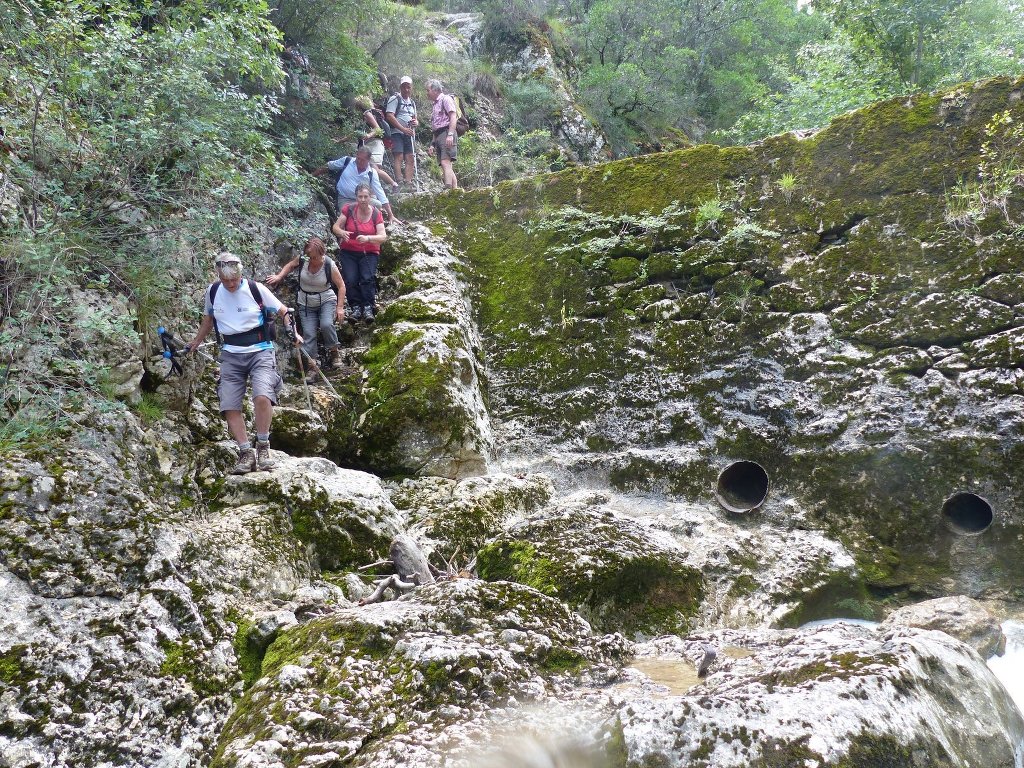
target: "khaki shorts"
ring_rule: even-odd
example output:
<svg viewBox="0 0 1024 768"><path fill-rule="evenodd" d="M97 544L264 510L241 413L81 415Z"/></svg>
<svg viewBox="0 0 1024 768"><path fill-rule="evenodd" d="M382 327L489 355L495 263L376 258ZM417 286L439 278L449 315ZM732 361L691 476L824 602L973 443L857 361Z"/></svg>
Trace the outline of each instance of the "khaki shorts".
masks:
<svg viewBox="0 0 1024 768"><path fill-rule="evenodd" d="M446 127L435 132L432 143L435 149L436 157L439 164L446 157L450 159L453 163L456 162L458 137L454 135L452 148L448 148L446 141L448 128Z"/></svg>
<svg viewBox="0 0 1024 768"><path fill-rule="evenodd" d="M371 160L377 167L383 163L385 148L383 140L375 139L365 143L365 145L371 154Z"/></svg>
<svg viewBox="0 0 1024 768"><path fill-rule="evenodd" d="M222 414L229 411L241 411L247 382L251 382L252 397L265 396L276 406L283 383L283 379L277 371L275 353L273 348L250 353L234 353L222 352L220 359L220 379L217 389Z"/></svg>

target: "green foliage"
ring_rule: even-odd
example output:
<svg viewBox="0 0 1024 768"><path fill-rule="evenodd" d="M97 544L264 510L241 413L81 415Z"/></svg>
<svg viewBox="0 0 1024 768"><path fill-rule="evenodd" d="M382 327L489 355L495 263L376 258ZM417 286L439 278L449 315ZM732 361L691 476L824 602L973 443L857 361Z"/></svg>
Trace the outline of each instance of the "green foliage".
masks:
<svg viewBox="0 0 1024 768"><path fill-rule="evenodd" d="M143 393L141 401L135 407L136 411L145 424L153 424L163 418L165 412L164 405L156 395L148 393Z"/></svg>
<svg viewBox="0 0 1024 768"><path fill-rule="evenodd" d="M998 114L986 125L976 180L960 179L951 189L946 192L944 218L947 224L966 234L976 232L980 221L993 212L998 212L1008 224L1014 224L1009 211L1010 196L1024 184L1024 125L1016 121L1010 111L1006 110Z"/></svg>
<svg viewBox="0 0 1024 768"><path fill-rule="evenodd" d="M499 139L485 139L472 132L460 139L460 179L470 187L492 186L499 182L530 175L561 170L570 163L563 150L553 138L548 130L536 130L524 132L509 128Z"/></svg>
<svg viewBox="0 0 1024 768"><path fill-rule="evenodd" d="M138 337L137 327L148 326L172 307L179 313L181 285L195 279L209 252L226 248L250 254L259 247L253 231L283 216L300 201L297 171L266 132L279 106L273 94L282 82L279 33L270 22L264 0L240 0L214 8L199 0L167 4L146 0L108 2L25 0L0 12L0 54L7 70L0 88L0 119L9 153L5 158L5 181L17 200L16 215L0 218L0 285L4 299L0 309L0 340L11 375L5 379L4 406L22 424L53 424L72 417L69 405L86 390L101 400L114 390L96 348L122 349ZM89 294L120 293L129 300L129 315L100 300L88 308L75 305L78 289L100 289ZM36 402L29 410L25 394L14 387L24 363ZM34 428L14 428L7 436L31 438Z"/></svg>
<svg viewBox="0 0 1024 768"><path fill-rule="evenodd" d="M776 90L765 90L754 99L754 108L739 118L731 128L718 134L717 138L730 142L742 143L789 130L820 128L838 115L866 104L896 94L899 88L898 80L875 59L859 52L849 37L839 36L832 39L803 46L792 64L778 64L773 75L779 84Z"/></svg>
<svg viewBox="0 0 1024 768"><path fill-rule="evenodd" d="M726 214L726 207L720 197L714 196L698 203L696 210L695 223L696 230L703 230L707 229L717 231L718 225Z"/></svg>
<svg viewBox="0 0 1024 768"><path fill-rule="evenodd" d="M795 175L791 173L787 173L782 175L776 183L776 185L783 195L787 203L791 201L794 193L797 187L797 180Z"/></svg>
<svg viewBox="0 0 1024 768"><path fill-rule="evenodd" d="M771 70L770 64L806 40L821 21L795 9L792 4L775 0L749 0L726 4L697 1L680 5L669 0L636 3L625 0L603 0L574 7L580 18L569 30L586 63L580 78L581 91L589 113L598 120L618 154L635 152L640 144L659 144L662 138L680 130L699 139L707 129L730 125L746 109L750 100L764 90L763 73Z"/></svg>
<svg viewBox="0 0 1024 768"><path fill-rule="evenodd" d="M573 206L567 206L551 212L525 227L526 233L559 233L564 244L550 246L546 252L550 259L566 254L582 260L587 266L607 267L610 258L620 254L635 256L655 251L685 228L685 220L691 212L674 202L658 213L604 215L589 212Z"/></svg>
<svg viewBox="0 0 1024 768"><path fill-rule="evenodd" d="M549 83L534 79L529 79L510 83L505 87L506 105L506 116L509 128L525 133L540 129L548 129L558 117L560 110L560 101Z"/></svg>
<svg viewBox="0 0 1024 768"><path fill-rule="evenodd" d="M929 72L934 68L935 56L933 49L940 29L948 23L965 0L818 0L814 6L839 28L848 33L859 48L869 52L886 64L891 71L895 72L904 86L918 87L934 81L935 77Z"/></svg>

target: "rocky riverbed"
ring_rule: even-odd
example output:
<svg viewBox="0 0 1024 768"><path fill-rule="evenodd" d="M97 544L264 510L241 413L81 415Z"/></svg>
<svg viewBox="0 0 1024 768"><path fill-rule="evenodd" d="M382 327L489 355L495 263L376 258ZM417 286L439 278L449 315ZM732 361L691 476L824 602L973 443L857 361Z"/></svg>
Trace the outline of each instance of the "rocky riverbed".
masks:
<svg viewBox="0 0 1024 768"><path fill-rule="evenodd" d="M380 322L346 337L355 375L313 392L310 412L300 385L290 385L274 429L276 470L224 478L233 455L215 411L212 364L196 358L172 379L144 329L97 358L132 357L118 372L119 402L84 402L53 434L0 455L0 765L79 766L470 766L497 744L528 744L610 766L1007 766L1024 765L1024 720L998 674L1019 657L1022 385L1018 339L1024 316L1017 186L998 208L971 222L950 220L942 190L984 162L980 146L999 144L998 114L1021 118L1023 84L997 80L850 113L813 137L782 136L747 148L704 147L411 202L385 253ZM373 606L357 604L385 574L390 541L401 533L417 541L445 577ZM136 410L143 389L163 405L155 416ZM735 463L761 470L729 485ZM784 172L799 180L794 191L775 183ZM31 363L60 365L54 349Z"/></svg>

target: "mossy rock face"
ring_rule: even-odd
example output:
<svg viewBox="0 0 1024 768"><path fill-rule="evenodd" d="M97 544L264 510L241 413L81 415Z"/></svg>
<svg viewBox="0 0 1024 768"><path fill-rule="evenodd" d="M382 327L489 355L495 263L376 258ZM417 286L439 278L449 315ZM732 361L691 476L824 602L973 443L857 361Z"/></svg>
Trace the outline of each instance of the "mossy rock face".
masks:
<svg viewBox="0 0 1024 768"><path fill-rule="evenodd" d="M523 477L492 474L482 478L471 478L457 482L440 478L407 479L389 491L395 506L406 514L411 525L422 527L455 568L466 564L486 540L498 535L510 519L530 515L549 502L554 492L551 480L542 474Z"/></svg>
<svg viewBox="0 0 1024 768"><path fill-rule="evenodd" d="M532 517L490 542L478 554L478 569L483 579L520 582L567 602L600 628L620 630L630 635L648 635L666 632L685 632L704 597L705 586L701 572L686 564L681 554L664 535L606 511L584 508L565 508Z"/></svg>
<svg viewBox="0 0 1024 768"><path fill-rule="evenodd" d="M785 497L813 512L817 524L853 547L859 561L886 560L893 550L902 563L887 581L900 588L1019 595L1002 564L1019 553L1024 494L1013 480L1016 435L1024 433L1024 409L1005 406L1023 395L1020 295L1021 244L1004 218L988 216L967 234L948 221L947 191L961 179L975 178L991 118L1006 109L1015 121L1024 120L1023 82L997 79L939 94L895 99L846 115L810 138L776 137L746 149L704 146L502 185L498 193L475 191L437 197L433 211L464 255L467 279L488 361L488 401L499 441L529 433L555 450L640 453L656 447L696 451L704 465L667 479L654 468L608 461L607 479L632 491L665 490L686 500L713 500L713 468L729 457L754 460L768 468L775 492L765 504L770 511ZM992 529L968 547L939 531L940 497L954 490L980 488L1000 510ZM923 457L898 483L884 475L917 452ZM797 181L786 195L778 188L782 168Z"/></svg>
<svg viewBox="0 0 1024 768"><path fill-rule="evenodd" d="M280 744L276 757L288 764L324 759L332 751L336 760L357 760L370 765L395 764L410 744L427 745L447 729L468 721L486 708L504 705L552 678L578 672L593 664L621 659L626 647L621 638L601 641L591 636L588 625L555 600L520 585L460 580L420 588L399 601L341 611L282 633L266 651L259 679L239 702L222 733L212 766L232 766L256 754L268 738Z"/></svg>
<svg viewBox="0 0 1024 768"><path fill-rule="evenodd" d="M482 390L478 346L455 261L448 247L424 227L412 225L402 228L390 243L389 260L381 267L393 273L399 295L389 299L375 322L370 347L362 358L363 382L359 395L338 408L328 436L328 455L341 463L385 475L432 475L457 478L484 474L490 452L490 430Z"/></svg>

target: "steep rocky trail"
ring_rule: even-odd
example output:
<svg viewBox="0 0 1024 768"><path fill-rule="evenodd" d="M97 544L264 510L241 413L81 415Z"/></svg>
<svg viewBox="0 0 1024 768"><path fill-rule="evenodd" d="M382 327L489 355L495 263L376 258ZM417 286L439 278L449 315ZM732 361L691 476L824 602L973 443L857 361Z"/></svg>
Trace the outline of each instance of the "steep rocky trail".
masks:
<svg viewBox="0 0 1024 768"><path fill-rule="evenodd" d="M880 617L901 602L968 592L1002 615L1019 609L1020 520L1016 476L1021 397L1016 339L1023 323L1019 243L1009 222L1020 212L1019 189L967 236L944 215L943 184L977 167L979 147L993 113L1021 111L1021 84L993 81L939 96L877 105L803 141L789 136L733 151L709 147L409 202L399 215L425 222L395 228L382 259L385 290L378 322L347 339L356 375L334 378L341 402L314 386L312 414L297 380L274 418L275 471L226 478L233 451L216 411L211 364L192 358L183 376L164 379L164 359L145 354L146 385L166 409L151 419L99 401L85 403L54 440L26 444L0 457L0 585L8 608L0 618L0 760L13 766L476 766L481 748L523 731L569 735L623 768L646 765L1019 765L1024 754L1024 720L982 658L1004 643L997 621L974 601L928 603L877 626L842 624L793 629L811 618ZM415 537L436 565L475 566L476 576L442 580L380 604L361 606L397 534ZM714 499L720 470L736 459L756 460L770 475L763 504L731 513ZM965 533L941 503L956 490L984 495L994 512L990 524ZM138 397L140 357L100 348L96 355L123 364L123 398ZM708 646L716 650L705 679L693 675Z"/></svg>

